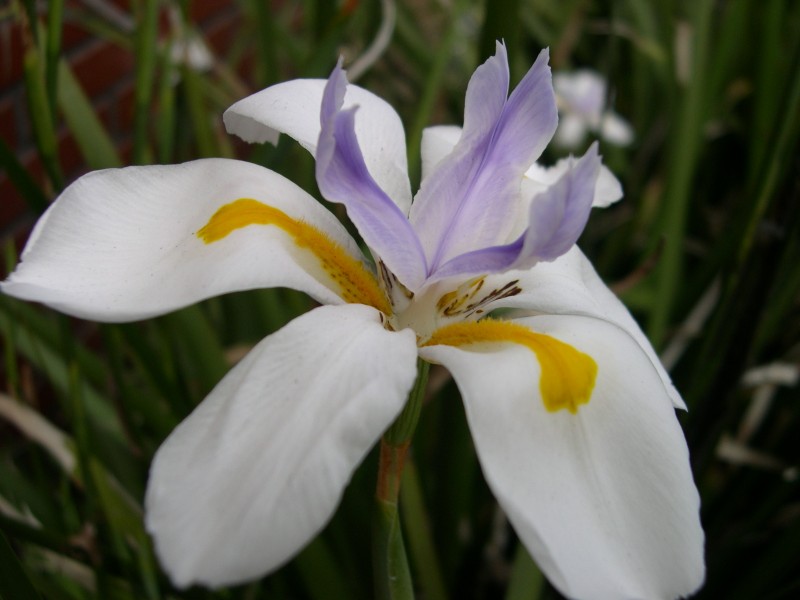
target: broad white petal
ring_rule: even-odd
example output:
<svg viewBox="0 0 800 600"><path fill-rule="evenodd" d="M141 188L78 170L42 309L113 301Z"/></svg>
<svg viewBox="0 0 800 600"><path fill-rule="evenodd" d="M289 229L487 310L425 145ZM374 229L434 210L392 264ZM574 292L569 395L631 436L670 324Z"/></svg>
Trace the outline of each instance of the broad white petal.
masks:
<svg viewBox="0 0 800 600"><path fill-rule="evenodd" d="M693 481L684 437L655 369L636 343L620 329L608 323L587 317L541 316L516 321L535 331L550 335L591 356L599 366L591 399L573 414L565 409L550 413L544 406L539 389L540 366L532 352L518 344L457 348L439 345L421 350L422 357L444 364L452 372L464 399L468 421L486 479L523 542L552 583L567 597L595 600L629 598L675 598L693 593L704 579L703 534L699 519L699 497Z"/></svg>
<svg viewBox="0 0 800 600"><path fill-rule="evenodd" d="M171 434L158 451L152 465L146 497L146 527L155 540L157 554L173 582L181 587L196 583L217 587L255 579L285 563L321 530L331 517L355 468L400 411L416 376L416 346L413 331L390 332L383 328L378 311L358 304L318 308L296 319L257 345Z"/></svg>
<svg viewBox="0 0 800 600"><path fill-rule="evenodd" d="M284 133L295 139L314 156L320 132L320 110L326 79L298 79L274 85L235 103L224 113L223 118L227 131L249 142L266 142L277 143L278 135ZM362 88L352 84L347 87L343 109L359 106L355 122L356 135L370 174L384 191L396 202L406 215L411 205L411 194L408 176L404 127L395 110L381 98Z"/></svg>
<svg viewBox="0 0 800 600"><path fill-rule="evenodd" d="M67 188L38 222L22 255L22 262L1 287L6 294L43 303L74 316L104 321L129 321L162 314L209 297L233 291L266 287L283 286L305 291L324 304L343 301L312 254L297 247L291 236L279 227L260 225L245 226L212 243L206 243L196 234L222 206L242 198L256 199L320 230L352 257L362 256L355 243L336 218L300 188L278 174L249 163L223 159L206 159L173 166L149 166L106 170L87 174Z"/></svg>
<svg viewBox="0 0 800 600"><path fill-rule="evenodd" d="M516 279L521 290L519 294L498 300L491 304L493 308L515 308L534 313L587 315L605 320L623 329L638 343L657 371L674 406L685 410L686 406L646 336L625 306L598 276L591 263L577 246L551 263L539 263L527 271L518 271L488 278L485 283L487 289L500 288L507 281Z"/></svg>

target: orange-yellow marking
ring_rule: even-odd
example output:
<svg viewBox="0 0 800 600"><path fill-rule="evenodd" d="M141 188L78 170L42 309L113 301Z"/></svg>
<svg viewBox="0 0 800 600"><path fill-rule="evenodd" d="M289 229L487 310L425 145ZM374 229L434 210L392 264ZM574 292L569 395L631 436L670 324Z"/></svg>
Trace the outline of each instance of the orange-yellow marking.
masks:
<svg viewBox="0 0 800 600"><path fill-rule="evenodd" d="M553 412L564 409L575 414L580 406L589 402L596 381L597 363L589 356L579 351L570 345L547 335L534 332L523 326L512 322L487 319L481 321L456 323L440 328L422 345L426 346L441 345L461 347L475 344L498 343L515 343L525 346L535 354L541 368L540 383L540 390L546 410Z"/></svg>
<svg viewBox="0 0 800 600"><path fill-rule="evenodd" d="M297 246L312 253L317 259L323 269L336 285L341 296L346 302L370 305L388 315L392 311L389 302L373 275L358 258L353 257L339 244L314 226L292 218L280 210L250 198L241 198L221 207L196 234L201 239L207 244L221 240L234 231L250 225L270 225L280 228L289 235Z"/></svg>

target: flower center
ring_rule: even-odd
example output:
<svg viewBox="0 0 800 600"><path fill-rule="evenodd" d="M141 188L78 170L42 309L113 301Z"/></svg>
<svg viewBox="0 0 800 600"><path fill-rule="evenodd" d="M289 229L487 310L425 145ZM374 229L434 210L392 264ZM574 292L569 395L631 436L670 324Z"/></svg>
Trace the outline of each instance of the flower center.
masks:
<svg viewBox="0 0 800 600"><path fill-rule="evenodd" d="M420 342L425 342L435 330L452 323L475 321L486 316L492 310L491 303L496 300L519 294L518 280L512 280L495 289L485 285L486 275L469 279L454 288L452 281L437 282L426 287L416 294L392 296L394 314L389 321L394 329L410 328L415 331Z"/></svg>
<svg viewBox="0 0 800 600"><path fill-rule="evenodd" d="M313 257L324 283L348 303L358 303L371 306L387 315L391 314L391 306L375 277L359 258L353 256L342 246L319 229L305 222L295 219L278 209L253 199L241 198L222 206L195 235L208 244L217 242L236 230L251 225L268 225L277 227L287 233L297 248Z"/></svg>

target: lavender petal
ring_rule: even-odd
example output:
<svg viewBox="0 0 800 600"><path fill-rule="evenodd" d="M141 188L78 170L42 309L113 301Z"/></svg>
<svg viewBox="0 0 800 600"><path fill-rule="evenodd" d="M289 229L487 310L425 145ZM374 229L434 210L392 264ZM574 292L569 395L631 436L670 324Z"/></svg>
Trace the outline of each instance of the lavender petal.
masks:
<svg viewBox="0 0 800 600"><path fill-rule="evenodd" d="M508 65L504 46L498 44L496 54L475 71L467 92L464 129L461 138L451 154L445 158L424 182L412 207L410 219L418 233L427 257L430 275L458 255L503 243L510 232L523 174L541 153L556 128L557 114L546 50L541 53L527 74L507 100Z"/></svg>
<svg viewBox="0 0 800 600"><path fill-rule="evenodd" d="M497 245L468 252L455 257L434 271L429 280L438 280L457 275L463 276L504 272L513 269L529 268L539 261L550 262L568 251L575 243L584 229L590 213L601 163L596 143L589 148L585 155L568 168L561 178L532 200L529 212L529 225L523 234L513 242L503 245Z"/></svg>
<svg viewBox="0 0 800 600"><path fill-rule="evenodd" d="M558 181L532 200L529 215L529 226L524 235L524 243L516 266L520 267L525 261L552 261L568 251L577 240L585 227L591 211L597 179L600 171L601 162L596 141L587 151Z"/></svg>
<svg viewBox="0 0 800 600"><path fill-rule="evenodd" d="M429 277L429 282L443 279L453 276L465 277L475 275L482 275L505 272L513 268L519 257L524 243L524 237L520 236L517 240L509 244L489 247L468 252L453 258L439 268Z"/></svg>
<svg viewBox="0 0 800 600"><path fill-rule="evenodd" d="M338 64L332 73L324 92L320 114L321 128L316 158L316 177L322 195L330 201L344 204L350 218L365 241L404 285L413 290L421 286L426 274L426 260L418 238L405 215L377 184L368 171L355 134L354 121L357 107L346 110L341 109L347 82L344 72Z"/></svg>

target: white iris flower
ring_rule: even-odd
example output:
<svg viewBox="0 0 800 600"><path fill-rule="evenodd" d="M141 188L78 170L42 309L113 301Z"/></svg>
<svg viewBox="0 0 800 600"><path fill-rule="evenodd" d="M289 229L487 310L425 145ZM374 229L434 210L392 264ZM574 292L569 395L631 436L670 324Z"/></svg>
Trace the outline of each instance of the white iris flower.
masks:
<svg viewBox="0 0 800 600"><path fill-rule="evenodd" d="M359 462L401 411L415 380L417 357L446 366L458 384L485 478L521 539L552 583L568 596L582 598L674 598L696 590L704 578L703 537L686 443L674 411L685 406L635 320L603 283L575 244L594 205L604 206L620 197L619 183L601 165L596 148L547 170L535 164L557 127L556 104L545 50L510 96L506 49L499 44L495 55L476 70L467 89L464 128L436 127L426 130L422 150L423 182L412 203L403 127L395 111L380 98L348 82L338 66L328 80L296 80L276 85L234 104L224 115L228 130L251 142L275 141L279 131L293 137L316 158L318 186L326 200L342 204L373 255L369 262L341 223L317 201L284 177L251 163L219 159L101 171L84 176L63 192L37 224L16 270L1 287L6 294L43 303L71 315L102 321L130 321L162 314L210 297L238 290L282 286L302 290L322 304L259 343L164 442L153 461L146 497L146 522L163 565L176 584L227 585L259 577L285 563L325 526Z"/></svg>
<svg viewBox="0 0 800 600"><path fill-rule="evenodd" d="M634 132L630 124L618 114L606 106L607 98L607 83L599 73L588 69L583 69L572 72L559 72L552 77L561 116L554 140L556 145L570 149L579 147L583 144L587 134L592 133L611 144L624 147L630 145L634 138Z"/></svg>

